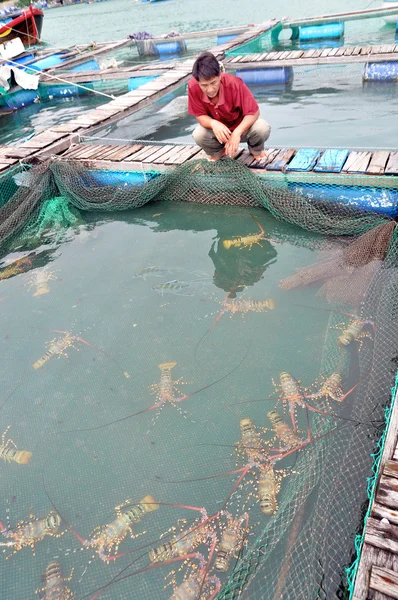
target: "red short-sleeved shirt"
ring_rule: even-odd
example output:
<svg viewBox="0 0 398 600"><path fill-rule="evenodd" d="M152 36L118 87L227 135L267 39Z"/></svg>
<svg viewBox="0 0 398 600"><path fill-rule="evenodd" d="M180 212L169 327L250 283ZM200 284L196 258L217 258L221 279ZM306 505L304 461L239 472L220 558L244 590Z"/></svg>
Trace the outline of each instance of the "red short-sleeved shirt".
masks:
<svg viewBox="0 0 398 600"><path fill-rule="evenodd" d="M196 117L203 116L208 116L223 123L232 131L240 124L244 116L255 114L259 108L257 103L247 86L240 78L230 74L222 74L218 101L216 105L212 103L206 94L202 92L197 81L193 77L188 84L188 113Z"/></svg>

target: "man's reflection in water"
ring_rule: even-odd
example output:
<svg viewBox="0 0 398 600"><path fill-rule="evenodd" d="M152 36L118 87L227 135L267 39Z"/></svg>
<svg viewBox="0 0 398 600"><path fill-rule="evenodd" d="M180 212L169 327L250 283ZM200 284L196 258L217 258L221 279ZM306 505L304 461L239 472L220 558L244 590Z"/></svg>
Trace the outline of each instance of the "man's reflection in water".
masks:
<svg viewBox="0 0 398 600"><path fill-rule="evenodd" d="M263 278L263 275L268 266L272 264L276 261L277 253L271 243L265 240L261 242L262 247L257 245L252 246L251 251L248 247L238 248L233 246L227 249L223 245L224 239L232 239L227 232L224 236L218 229L218 234L216 238L213 242L209 252L209 256L213 262L215 269L213 277L214 284L229 294L231 298L235 298L237 293L248 287L252 286Z"/></svg>

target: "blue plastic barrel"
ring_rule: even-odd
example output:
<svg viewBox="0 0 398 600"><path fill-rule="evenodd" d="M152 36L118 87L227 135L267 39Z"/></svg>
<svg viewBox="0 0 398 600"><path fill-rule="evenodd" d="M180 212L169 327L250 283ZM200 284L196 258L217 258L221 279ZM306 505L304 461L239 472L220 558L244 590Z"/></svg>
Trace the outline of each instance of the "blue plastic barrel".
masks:
<svg viewBox="0 0 398 600"><path fill-rule="evenodd" d="M393 217L398 216L398 190L396 189L359 186L326 185L302 184L290 182L288 186L294 193L298 193L305 196L309 201L319 200L353 206L367 210L383 213Z"/></svg>
<svg viewBox="0 0 398 600"><path fill-rule="evenodd" d="M39 97L37 90L25 90L21 89L11 93L4 96L4 104L9 108L18 109L31 104Z"/></svg>
<svg viewBox="0 0 398 600"><path fill-rule="evenodd" d="M222 35L217 37L217 45L221 45L226 43L230 41L238 36L238 34L234 34L232 35Z"/></svg>
<svg viewBox="0 0 398 600"><path fill-rule="evenodd" d="M141 86L146 84L156 79L157 79L158 76L141 76L137 77L133 77L129 79L128 86L128 91L132 91L135 90Z"/></svg>
<svg viewBox="0 0 398 600"><path fill-rule="evenodd" d="M27 66L27 69L32 70L39 71L56 66L64 62L62 53L45 57L34 62Z"/></svg>
<svg viewBox="0 0 398 600"><path fill-rule="evenodd" d="M100 68L95 59L88 61L73 67L69 70L74 72L79 71L93 71L100 70Z"/></svg>
<svg viewBox="0 0 398 600"><path fill-rule="evenodd" d="M363 81L398 81L398 62L392 62L366 63L365 65L363 77Z"/></svg>
<svg viewBox="0 0 398 600"><path fill-rule="evenodd" d="M344 23L330 23L332 24L317 25L303 26L299 28L299 39L302 40L329 39L332 38L341 38L344 34Z"/></svg>
<svg viewBox="0 0 398 600"><path fill-rule="evenodd" d="M292 80L294 75L292 67L281 67L277 68L255 69L237 70L236 75L242 79L247 84L275 84L286 83Z"/></svg>
<svg viewBox="0 0 398 600"><path fill-rule="evenodd" d="M122 187L124 188L139 187L143 185L151 179L160 175L160 173L145 173L142 171L137 172L107 171L91 170L90 174L99 185L112 185Z"/></svg>
<svg viewBox="0 0 398 600"><path fill-rule="evenodd" d="M156 43L156 46L159 53L159 55L170 54L178 53L183 51L185 49L184 47L184 43L181 41L172 41L168 42Z"/></svg>
<svg viewBox="0 0 398 600"><path fill-rule="evenodd" d="M57 84L45 84L39 83L39 94L41 99L58 98L62 98L78 96L82 91L84 95L85 90L80 90L80 88L73 84L67 84L63 83Z"/></svg>

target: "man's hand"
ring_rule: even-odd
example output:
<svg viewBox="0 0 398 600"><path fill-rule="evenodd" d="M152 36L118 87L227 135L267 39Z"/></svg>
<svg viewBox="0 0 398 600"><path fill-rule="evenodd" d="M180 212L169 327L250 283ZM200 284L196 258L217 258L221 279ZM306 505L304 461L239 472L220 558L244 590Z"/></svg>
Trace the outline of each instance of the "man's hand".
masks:
<svg viewBox="0 0 398 600"><path fill-rule="evenodd" d="M241 140L241 136L240 133L235 130L236 131L232 132L227 143L226 142L225 149L226 155L231 158L233 158L237 151Z"/></svg>
<svg viewBox="0 0 398 600"><path fill-rule="evenodd" d="M226 144L229 140L231 136L231 132L226 125L216 120L212 120L211 124L213 132L217 139L219 143L223 143Z"/></svg>

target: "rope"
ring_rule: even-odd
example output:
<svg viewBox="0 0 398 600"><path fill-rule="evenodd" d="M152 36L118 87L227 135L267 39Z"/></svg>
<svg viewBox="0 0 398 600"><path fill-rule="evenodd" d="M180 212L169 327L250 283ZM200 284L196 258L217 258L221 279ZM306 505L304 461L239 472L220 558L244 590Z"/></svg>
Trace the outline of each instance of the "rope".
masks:
<svg viewBox="0 0 398 600"><path fill-rule="evenodd" d="M73 83L72 85L90 92L96 94L106 97L114 101L115 96L90 88L81 84ZM53 79L69 85L72 83L60 77L46 73L47 72L41 72L41 74L49 78L49 79ZM20 68L20 65L11 60L8 60L8 64L9 63L18 68Z"/></svg>
<svg viewBox="0 0 398 600"><path fill-rule="evenodd" d="M89 140L102 140L107 139L105 140L111 142L113 141L118 142L149 145L164 146L172 144L174 146L186 146L190 145L194 146L196 144L189 144L182 142L173 142L167 141L165 142L153 140L134 139L122 138L117 138L109 137L105 138L101 136L81 135L80 134L79 139L83 141L86 139Z"/></svg>

